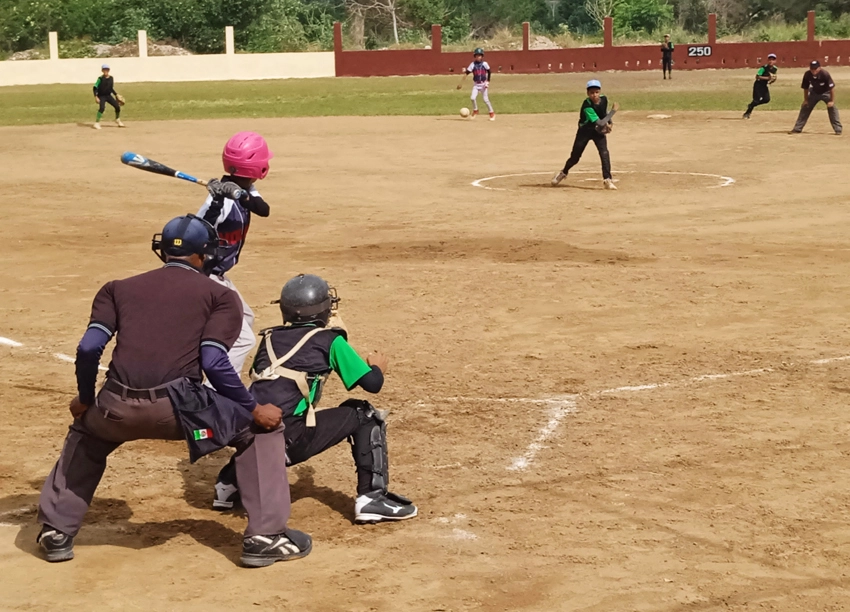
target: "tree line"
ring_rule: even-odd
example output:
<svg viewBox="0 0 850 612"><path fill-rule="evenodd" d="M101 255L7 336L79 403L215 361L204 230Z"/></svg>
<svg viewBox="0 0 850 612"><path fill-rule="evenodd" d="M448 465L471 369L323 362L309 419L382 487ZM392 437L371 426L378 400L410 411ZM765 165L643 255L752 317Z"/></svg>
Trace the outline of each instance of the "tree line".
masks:
<svg viewBox="0 0 850 612"><path fill-rule="evenodd" d="M237 49L252 52L269 52L332 48L333 21L344 22L347 46L371 48L422 41L433 23L443 24L444 43L484 40L501 28L514 29L527 20L536 33L571 33L579 36L598 34L604 15L614 16L617 36L634 34L653 35L661 30L675 27L687 32L705 32L708 12L716 12L722 33L741 32L764 24L801 23L809 9L817 9L819 32L841 37L850 36L850 0L657 0L0 0L0 52L6 53L44 46L49 31L58 31L61 40L80 39L113 44L135 39L137 30L146 29L150 40L170 40L198 54L223 52L223 28L234 25Z"/></svg>

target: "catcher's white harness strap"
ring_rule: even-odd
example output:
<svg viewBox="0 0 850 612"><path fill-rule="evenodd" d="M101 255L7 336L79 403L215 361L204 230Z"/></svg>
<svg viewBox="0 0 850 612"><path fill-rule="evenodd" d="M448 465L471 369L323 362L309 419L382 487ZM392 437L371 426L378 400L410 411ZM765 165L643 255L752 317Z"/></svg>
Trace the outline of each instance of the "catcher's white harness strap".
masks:
<svg viewBox="0 0 850 612"><path fill-rule="evenodd" d="M268 331L265 335L265 345L268 356L271 362L269 366L258 373L251 369L250 377L252 381L265 380L275 380L281 377L291 380L296 383L308 407L306 418L307 427L316 427L315 410L310 397L310 388L308 382L307 373L297 371L283 367L284 363L290 359L314 336L323 331L330 331L326 328L315 328L304 335L294 347L284 356L277 358L274 352L272 342L272 330Z"/></svg>

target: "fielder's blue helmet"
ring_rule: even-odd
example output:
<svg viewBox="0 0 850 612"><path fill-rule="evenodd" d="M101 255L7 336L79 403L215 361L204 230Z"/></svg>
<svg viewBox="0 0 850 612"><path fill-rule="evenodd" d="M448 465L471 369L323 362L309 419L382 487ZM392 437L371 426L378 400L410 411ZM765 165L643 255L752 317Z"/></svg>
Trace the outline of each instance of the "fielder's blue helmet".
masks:
<svg viewBox="0 0 850 612"><path fill-rule="evenodd" d="M601 82L598 80L594 79L589 81L588 80L586 88L588 89L595 88L601 89Z"/></svg>
<svg viewBox="0 0 850 612"><path fill-rule="evenodd" d="M210 223L194 215L190 214L175 218L167 223L160 234L155 234L152 240L152 248L161 259L165 260L166 256L185 257L192 255L211 256L215 255L219 244L217 233Z"/></svg>

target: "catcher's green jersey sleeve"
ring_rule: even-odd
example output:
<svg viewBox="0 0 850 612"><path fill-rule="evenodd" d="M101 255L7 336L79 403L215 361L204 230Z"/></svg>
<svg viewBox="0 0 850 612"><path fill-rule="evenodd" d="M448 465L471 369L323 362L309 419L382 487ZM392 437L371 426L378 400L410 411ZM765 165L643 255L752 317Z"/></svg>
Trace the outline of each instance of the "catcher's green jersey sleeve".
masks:
<svg viewBox="0 0 850 612"><path fill-rule="evenodd" d="M353 388L359 379L371 371L371 367L365 362L342 336L338 336L331 344L329 355L330 364L333 369L340 377L346 389L349 390Z"/></svg>

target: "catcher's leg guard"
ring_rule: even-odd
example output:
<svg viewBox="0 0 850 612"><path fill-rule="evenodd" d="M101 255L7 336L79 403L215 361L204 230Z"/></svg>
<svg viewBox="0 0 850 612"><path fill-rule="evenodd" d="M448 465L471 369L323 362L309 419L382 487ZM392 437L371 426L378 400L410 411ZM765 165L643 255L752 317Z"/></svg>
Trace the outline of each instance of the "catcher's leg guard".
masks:
<svg viewBox="0 0 850 612"><path fill-rule="evenodd" d="M375 409L368 401L349 399L341 405L356 408L361 427L348 439L352 449L352 453L358 473L358 494L362 494L372 491L381 491L386 493L389 485L388 456L386 430L386 420L387 412Z"/></svg>

